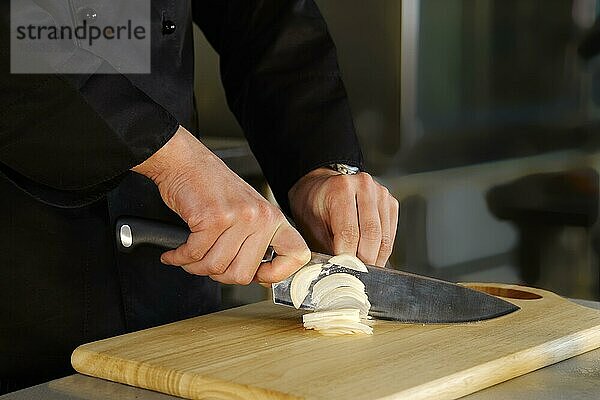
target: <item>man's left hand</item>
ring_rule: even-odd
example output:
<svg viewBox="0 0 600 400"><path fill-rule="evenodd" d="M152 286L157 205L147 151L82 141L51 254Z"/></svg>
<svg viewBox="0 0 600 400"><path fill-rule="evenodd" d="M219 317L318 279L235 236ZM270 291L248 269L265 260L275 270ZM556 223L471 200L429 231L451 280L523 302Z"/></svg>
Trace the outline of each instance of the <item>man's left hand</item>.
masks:
<svg viewBox="0 0 600 400"><path fill-rule="evenodd" d="M362 172L355 175L343 175L327 168L319 168L302 177L288 192L292 214L298 228L311 248L318 251L331 254L349 253L358 256L363 262L373 265L384 266L391 254L397 229L399 204L386 188L375 181L369 174Z"/></svg>

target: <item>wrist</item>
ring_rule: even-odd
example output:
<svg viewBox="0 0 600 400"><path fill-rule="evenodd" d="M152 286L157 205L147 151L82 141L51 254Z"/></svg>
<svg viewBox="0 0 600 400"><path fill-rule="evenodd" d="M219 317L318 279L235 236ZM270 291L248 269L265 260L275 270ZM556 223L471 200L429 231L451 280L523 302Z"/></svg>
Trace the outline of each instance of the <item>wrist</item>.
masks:
<svg viewBox="0 0 600 400"><path fill-rule="evenodd" d="M340 175L340 173L336 171L329 167L320 167L311 171L303 176L292 186L288 192L288 200L292 203L297 194L300 189L306 187L307 183L309 185L322 179L326 179L330 177Z"/></svg>
<svg viewBox="0 0 600 400"><path fill-rule="evenodd" d="M290 190L290 194L294 188L300 185L307 180L310 180L315 178L335 176L342 175L353 175L359 173L359 168L345 164L334 163L329 166L316 168L300 178L294 185Z"/></svg>
<svg viewBox="0 0 600 400"><path fill-rule="evenodd" d="M299 182L305 178L310 178L326 176L331 176L340 175L340 173L333 169L329 167L320 167L311 171L298 180L298 182Z"/></svg>
<svg viewBox="0 0 600 400"><path fill-rule="evenodd" d="M187 160L191 159L194 151L199 151L193 148L199 145L203 147L200 142L183 127L181 126L166 144L145 161L130 170L141 174L153 180L157 185L171 177L179 174L183 171L187 170Z"/></svg>

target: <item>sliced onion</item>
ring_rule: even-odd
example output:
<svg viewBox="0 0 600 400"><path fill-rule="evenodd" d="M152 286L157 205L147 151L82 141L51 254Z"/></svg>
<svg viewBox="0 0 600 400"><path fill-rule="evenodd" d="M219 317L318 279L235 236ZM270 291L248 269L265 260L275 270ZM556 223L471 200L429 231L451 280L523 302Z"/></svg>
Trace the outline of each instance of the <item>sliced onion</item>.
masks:
<svg viewBox="0 0 600 400"><path fill-rule="evenodd" d="M290 295L293 304L296 309L300 308L306 297L307 297L310 286L320 273L322 269L323 264L312 264L304 267L298 271L295 274L290 285Z"/></svg>
<svg viewBox="0 0 600 400"><path fill-rule="evenodd" d="M365 288L364 284L359 279L352 275L344 273L336 273L327 276L321 279L313 286L312 295L312 301L316 307L323 296L330 291L339 287L352 287L360 292L364 292Z"/></svg>
<svg viewBox="0 0 600 400"><path fill-rule="evenodd" d="M369 272L366 266L361 260L354 256L350 254L340 254L329 259L328 262L330 264L334 264L342 266L351 269L362 272Z"/></svg>
<svg viewBox="0 0 600 400"><path fill-rule="evenodd" d="M360 317L358 309L341 309L341 310L317 312L311 314L307 314L303 317L304 327L307 329L314 329L325 335L335 335L359 333L372 334L373 331L371 327L362 323Z"/></svg>
<svg viewBox="0 0 600 400"><path fill-rule="evenodd" d="M305 329L314 329L327 336L358 333L373 334L373 329L366 324L370 307L364 284L356 276L346 273L333 273L321 279L314 284L312 290L312 304L315 308L315 313L303 315L303 321ZM337 261L334 256L329 262L356 270L362 265L366 271L363 263L357 264L341 264L338 257ZM310 284L306 288L307 292Z"/></svg>
<svg viewBox="0 0 600 400"><path fill-rule="evenodd" d="M349 320L360 321L359 310L355 309L341 309L329 311L316 312L303 315L303 323L311 323L325 320L329 321L342 320Z"/></svg>
<svg viewBox="0 0 600 400"><path fill-rule="evenodd" d="M361 317L366 317L370 308L370 304L366 294L364 291L360 291L353 287L338 287L328 292L322 296L319 302L315 307L315 311L324 311L349 308L352 309L359 309Z"/></svg>

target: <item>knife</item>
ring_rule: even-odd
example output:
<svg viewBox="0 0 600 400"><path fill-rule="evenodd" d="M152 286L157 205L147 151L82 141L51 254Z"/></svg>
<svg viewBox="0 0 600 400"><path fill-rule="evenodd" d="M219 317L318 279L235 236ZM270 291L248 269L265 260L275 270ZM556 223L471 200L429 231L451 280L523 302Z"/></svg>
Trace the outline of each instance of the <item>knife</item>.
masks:
<svg viewBox="0 0 600 400"><path fill-rule="evenodd" d="M361 272L328 262L331 256L313 252L310 264L323 263L324 267L319 275L311 284L309 294L300 307L309 311L315 308L311 297L312 287L317 281L330 274L341 272L352 274L363 282L371 305L369 315L375 318L415 323L456 323L480 321L505 315L518 310L518 306L492 295L449 282L396 270L367 265L368 272ZM190 233L188 229L182 226L136 217L122 217L117 220L116 231L117 246L120 252L130 252L140 245L150 245L172 250L186 242ZM272 285L274 304L293 306L289 288L294 275L283 281ZM273 248L269 246L262 262L270 262L276 255Z"/></svg>

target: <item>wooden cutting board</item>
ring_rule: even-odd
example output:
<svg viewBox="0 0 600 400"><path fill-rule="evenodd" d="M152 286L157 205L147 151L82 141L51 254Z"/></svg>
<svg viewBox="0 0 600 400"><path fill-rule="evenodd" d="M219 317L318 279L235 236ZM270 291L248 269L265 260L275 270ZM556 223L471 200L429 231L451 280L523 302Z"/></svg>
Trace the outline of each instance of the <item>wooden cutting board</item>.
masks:
<svg viewBox="0 0 600 400"><path fill-rule="evenodd" d="M468 284L505 298L521 307L520 311L491 320L475 323L451 325L420 325L376 320L373 335L328 337L301 328L301 313L292 309L263 302L83 345L73 351L72 360L73 368L82 373L127 384L193 399L454 399L565 359L600 347L600 312L577 305L547 291L510 285Z"/></svg>

